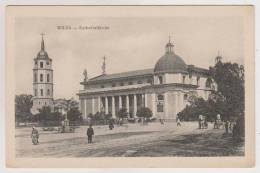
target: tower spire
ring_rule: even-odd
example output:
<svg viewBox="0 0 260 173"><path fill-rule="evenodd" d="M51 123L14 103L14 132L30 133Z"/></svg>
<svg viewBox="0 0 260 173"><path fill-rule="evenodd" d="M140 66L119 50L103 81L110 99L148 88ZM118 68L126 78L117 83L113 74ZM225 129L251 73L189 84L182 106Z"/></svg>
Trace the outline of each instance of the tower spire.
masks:
<svg viewBox="0 0 260 173"><path fill-rule="evenodd" d="M42 38L41 45L41 50L44 51L45 49L44 41L43 36L46 34L42 33L41 34Z"/></svg>
<svg viewBox="0 0 260 173"><path fill-rule="evenodd" d="M103 59L102 70L102 74L105 75L106 73L106 57L104 55Z"/></svg>

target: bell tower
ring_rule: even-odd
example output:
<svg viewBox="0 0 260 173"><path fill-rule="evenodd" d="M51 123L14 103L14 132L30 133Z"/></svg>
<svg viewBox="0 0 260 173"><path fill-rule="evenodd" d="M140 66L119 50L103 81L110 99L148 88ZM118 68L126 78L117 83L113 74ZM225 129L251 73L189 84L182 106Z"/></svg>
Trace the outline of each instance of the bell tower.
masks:
<svg viewBox="0 0 260 173"><path fill-rule="evenodd" d="M48 54L45 50L44 37L43 39L44 34L41 34L42 37L41 42L41 48L39 52L34 60L33 77L33 106L31 110L32 114L34 114L38 113L40 109L44 106L49 106L53 111L53 77L52 60L53 59L49 58Z"/></svg>

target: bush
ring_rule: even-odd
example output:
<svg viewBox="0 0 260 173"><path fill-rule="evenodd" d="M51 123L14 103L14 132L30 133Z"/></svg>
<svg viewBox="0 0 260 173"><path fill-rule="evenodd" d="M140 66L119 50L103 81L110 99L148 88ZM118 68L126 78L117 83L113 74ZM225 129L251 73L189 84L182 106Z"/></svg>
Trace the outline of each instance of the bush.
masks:
<svg viewBox="0 0 260 173"><path fill-rule="evenodd" d="M137 114L136 112L137 117L144 118L145 120L145 121L150 118L152 117L152 112L149 108L145 107L141 107L138 111L137 109Z"/></svg>

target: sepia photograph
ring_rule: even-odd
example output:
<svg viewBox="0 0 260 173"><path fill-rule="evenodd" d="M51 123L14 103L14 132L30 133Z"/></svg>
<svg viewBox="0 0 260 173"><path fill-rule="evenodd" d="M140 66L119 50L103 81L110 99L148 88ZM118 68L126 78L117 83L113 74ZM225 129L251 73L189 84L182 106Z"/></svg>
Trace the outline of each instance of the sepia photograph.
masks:
<svg viewBox="0 0 260 173"><path fill-rule="evenodd" d="M247 6L62 6L7 6L7 13L7 95L8 99L6 121L10 126L6 127L8 144L7 163L12 167L39 167L30 163L31 159L47 167L75 167L86 160L90 161L79 167L99 167L98 160L104 162L103 167L133 167L190 167L231 167L250 167L254 165L254 54L253 6ZM57 159L57 166L51 163L51 159ZM117 161L124 162L119 166ZM58 164L64 160L66 164ZM74 160L70 163L67 159Z"/></svg>

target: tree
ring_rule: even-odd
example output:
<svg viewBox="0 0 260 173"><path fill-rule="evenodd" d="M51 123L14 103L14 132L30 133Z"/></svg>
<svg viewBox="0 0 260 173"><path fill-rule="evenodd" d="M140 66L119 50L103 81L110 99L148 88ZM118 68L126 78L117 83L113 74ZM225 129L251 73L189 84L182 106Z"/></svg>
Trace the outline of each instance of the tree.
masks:
<svg viewBox="0 0 260 173"><path fill-rule="evenodd" d="M147 107L142 107L136 111L138 112L136 113L137 117L144 118L145 121L149 118L153 117L152 116L152 111Z"/></svg>
<svg viewBox="0 0 260 173"><path fill-rule="evenodd" d="M78 110L78 102L72 98L70 99L65 99L63 100L65 101L61 102L62 106L66 113L65 116L65 120L67 117L68 110L69 111L72 109L77 108Z"/></svg>
<svg viewBox="0 0 260 173"><path fill-rule="evenodd" d="M34 116L34 120L38 121L39 122L43 125L45 126L48 125L46 126L53 125L59 125L59 122L63 119L63 115L62 117L61 113L57 112L51 112L51 108L48 106L43 106L40 110L39 108L39 113L35 115Z"/></svg>
<svg viewBox="0 0 260 173"><path fill-rule="evenodd" d="M244 69L243 65L239 65L236 63L232 63L228 62L226 63L222 63L222 61L218 61L215 65L215 66L210 68L210 73L212 77L217 84L217 94L223 96L223 100L222 100L225 104L226 109L225 112L225 117L228 118L240 115L244 115L245 103L244 76Z"/></svg>
<svg viewBox="0 0 260 173"><path fill-rule="evenodd" d="M20 122L22 121L26 121L31 115L30 109L32 108L33 104L32 100L33 96L32 95L22 94L20 95L16 95L15 98L15 121Z"/></svg>
<svg viewBox="0 0 260 173"><path fill-rule="evenodd" d="M80 111L79 112L78 108L74 107L72 108L67 112L67 116L68 120L73 121L78 121L82 120L82 117Z"/></svg>

